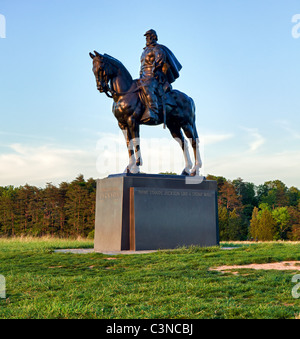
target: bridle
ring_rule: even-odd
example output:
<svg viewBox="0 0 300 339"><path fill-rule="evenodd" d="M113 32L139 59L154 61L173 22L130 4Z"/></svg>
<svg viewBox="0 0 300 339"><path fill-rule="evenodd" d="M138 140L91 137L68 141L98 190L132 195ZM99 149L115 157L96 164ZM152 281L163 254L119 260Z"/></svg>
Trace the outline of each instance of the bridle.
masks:
<svg viewBox="0 0 300 339"><path fill-rule="evenodd" d="M138 86L134 89L130 91L124 92L118 92L112 89L109 83L110 80L105 70L106 70L108 62L106 60L104 61L99 58L100 59L100 63L103 64L98 71L98 76L97 80L100 84L100 89L98 88L99 91L105 93L107 97L112 98L119 96L125 95L129 93L133 93L139 91L139 86Z"/></svg>
<svg viewBox="0 0 300 339"><path fill-rule="evenodd" d="M99 58L101 65L101 66L99 69L96 77L98 85L97 88L100 92L104 92L109 98L113 98L114 92L111 88L109 84L109 80L108 76L105 71L107 62L105 61L103 61ZM102 65L103 63L103 67Z"/></svg>

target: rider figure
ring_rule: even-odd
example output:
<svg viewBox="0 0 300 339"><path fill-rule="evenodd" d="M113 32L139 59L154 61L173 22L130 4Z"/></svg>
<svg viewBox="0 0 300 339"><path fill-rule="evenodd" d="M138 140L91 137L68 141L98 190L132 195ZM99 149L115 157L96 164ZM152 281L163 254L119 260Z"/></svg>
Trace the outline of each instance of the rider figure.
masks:
<svg viewBox="0 0 300 339"><path fill-rule="evenodd" d="M179 71L183 68L171 51L167 47L157 43L158 39L156 32L152 29L145 33L146 39L146 47L145 47L141 57L141 61L140 78L139 83L145 97L146 110L142 118L143 122L151 121L153 124L157 124L159 120L158 115L158 98L159 86L163 86L162 87L166 93L172 87L169 85L179 77Z"/></svg>

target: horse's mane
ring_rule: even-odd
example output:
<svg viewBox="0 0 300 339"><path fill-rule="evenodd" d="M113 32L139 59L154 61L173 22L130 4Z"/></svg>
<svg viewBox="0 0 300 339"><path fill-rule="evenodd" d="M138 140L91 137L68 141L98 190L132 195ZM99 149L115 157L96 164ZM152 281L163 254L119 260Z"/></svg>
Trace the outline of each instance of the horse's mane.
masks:
<svg viewBox="0 0 300 339"><path fill-rule="evenodd" d="M110 63L112 63L114 67L120 68L122 69L122 73L125 73L127 77L128 76L132 81L132 77L131 75L124 65L117 59L107 54L104 54L104 57L108 59Z"/></svg>

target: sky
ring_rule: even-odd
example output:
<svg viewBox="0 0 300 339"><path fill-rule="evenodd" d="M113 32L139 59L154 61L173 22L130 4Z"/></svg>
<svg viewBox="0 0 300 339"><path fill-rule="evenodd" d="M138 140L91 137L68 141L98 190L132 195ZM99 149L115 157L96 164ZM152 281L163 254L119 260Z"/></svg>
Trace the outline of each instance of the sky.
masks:
<svg viewBox="0 0 300 339"><path fill-rule="evenodd" d="M140 59L145 43L144 33L151 28L157 31L159 42L171 49L183 67L173 87L191 96L196 104L196 119L203 165L201 174L222 176L231 180L238 178L260 185L267 181L279 179L289 187L300 187L300 25L300 2L295 0L153 0L149 3L135 0L117 0L113 2L101 0L0 0L0 186L29 184L41 187L50 182L56 185L64 181L70 182L79 174L97 179L112 174L123 172L128 162L126 146L111 108L113 101L97 91L89 52L96 50L113 56L121 61L135 79L139 77ZM180 174L185 165L181 150L168 131L161 126L141 126L141 150L144 164L141 170L146 173L173 172Z"/></svg>

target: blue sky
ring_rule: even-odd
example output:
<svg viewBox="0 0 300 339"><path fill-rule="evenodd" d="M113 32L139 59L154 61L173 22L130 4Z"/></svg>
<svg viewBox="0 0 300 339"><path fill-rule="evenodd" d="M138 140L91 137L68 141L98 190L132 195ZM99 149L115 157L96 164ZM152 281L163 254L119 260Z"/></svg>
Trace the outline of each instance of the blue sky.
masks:
<svg viewBox="0 0 300 339"><path fill-rule="evenodd" d="M200 138L204 174L222 175L231 180L240 177L257 185L269 180L280 179L289 186L300 187L300 114L300 39L292 37L292 17L300 12L299 0L194 0L186 1L170 0L146 2L133 0L112 2L99 0L0 0L0 13L6 18L6 38L0 39L0 186L30 184L44 187L46 182L58 183L73 180L80 172L86 177L101 178L110 173L122 172L127 164L127 152L116 121L111 112L112 101L96 90L89 52L94 50L112 55L122 61L135 79L139 76L140 58L145 42L144 34L150 27L157 31L160 42L171 49L183 66L180 77L173 86L193 97L197 110L197 126ZM161 126L153 127L141 126L141 141L145 172L174 171L178 173L183 169L183 158L177 144Z"/></svg>

